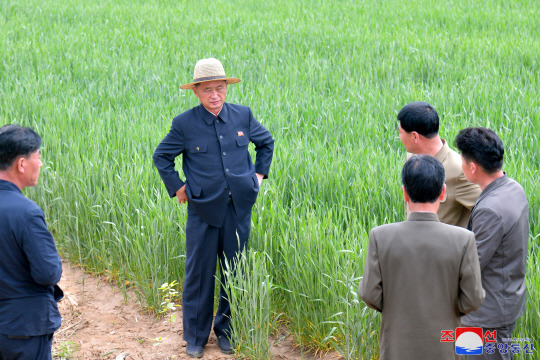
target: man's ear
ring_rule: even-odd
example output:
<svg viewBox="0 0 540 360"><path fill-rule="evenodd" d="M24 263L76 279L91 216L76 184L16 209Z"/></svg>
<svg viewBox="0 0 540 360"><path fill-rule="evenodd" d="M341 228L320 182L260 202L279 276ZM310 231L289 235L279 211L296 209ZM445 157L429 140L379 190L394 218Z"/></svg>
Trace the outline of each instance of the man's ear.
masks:
<svg viewBox="0 0 540 360"><path fill-rule="evenodd" d="M410 132L412 133L413 137L415 143L418 143L420 139L420 136L418 132L414 131Z"/></svg>
<svg viewBox="0 0 540 360"><path fill-rule="evenodd" d="M466 165L470 166L471 173L473 174L477 173L479 167L475 162L471 161L470 162L470 163Z"/></svg>
<svg viewBox="0 0 540 360"><path fill-rule="evenodd" d="M405 203L409 203L410 201L409 195L408 194L406 190L404 185L403 184L402 189Z"/></svg>
<svg viewBox="0 0 540 360"><path fill-rule="evenodd" d="M440 195L439 198L440 201L443 201L446 193L446 184L443 184L443 187Z"/></svg>
<svg viewBox="0 0 540 360"><path fill-rule="evenodd" d="M24 165L25 158L21 156L15 160L15 164L14 165L16 170L20 173L24 173L25 172Z"/></svg>

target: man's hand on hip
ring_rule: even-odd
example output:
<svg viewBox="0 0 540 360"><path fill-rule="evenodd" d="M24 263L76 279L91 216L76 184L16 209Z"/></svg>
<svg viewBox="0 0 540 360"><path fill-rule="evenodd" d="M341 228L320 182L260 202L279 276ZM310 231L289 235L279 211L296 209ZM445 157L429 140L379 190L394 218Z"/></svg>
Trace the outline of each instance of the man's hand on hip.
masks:
<svg viewBox="0 0 540 360"><path fill-rule="evenodd" d="M178 200L179 203L182 204L188 201L188 199L185 191L186 185L184 185L176 192L176 196Z"/></svg>
<svg viewBox="0 0 540 360"><path fill-rule="evenodd" d="M258 180L259 186L261 186L264 176L263 174L256 173L256 175Z"/></svg>
<svg viewBox="0 0 540 360"><path fill-rule="evenodd" d="M188 201L188 199L185 191L186 185L184 185L176 192L176 196L178 200L179 203L182 204ZM256 173L257 178L258 180L259 186L261 186L264 176L263 174Z"/></svg>

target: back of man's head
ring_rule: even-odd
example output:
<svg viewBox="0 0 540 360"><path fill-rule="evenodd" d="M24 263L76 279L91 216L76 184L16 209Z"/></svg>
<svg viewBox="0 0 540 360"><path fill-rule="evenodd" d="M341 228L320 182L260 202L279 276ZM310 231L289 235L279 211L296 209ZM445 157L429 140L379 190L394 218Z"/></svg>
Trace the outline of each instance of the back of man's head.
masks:
<svg viewBox="0 0 540 360"><path fill-rule="evenodd" d="M402 129L409 133L413 131L427 138L432 138L438 135L439 127L439 118L435 109L428 102L412 102L401 109L397 116L397 119L400 123Z"/></svg>
<svg viewBox="0 0 540 360"><path fill-rule="evenodd" d="M0 171L7 170L14 162L18 157L22 156L26 157L29 156L40 148L41 144L41 138L32 128L19 126L14 124L10 124L0 127Z"/></svg>
<svg viewBox="0 0 540 360"><path fill-rule="evenodd" d="M442 193L445 179L445 171L441 162L432 156L426 155L414 155L404 164L401 175L403 185L412 203L435 203Z"/></svg>
<svg viewBox="0 0 540 360"><path fill-rule="evenodd" d="M479 165L487 174L492 174L502 169L504 153L504 147L501 139L490 129L482 127L471 127L461 130L455 139L455 144L461 153L464 159L468 162L472 161Z"/></svg>

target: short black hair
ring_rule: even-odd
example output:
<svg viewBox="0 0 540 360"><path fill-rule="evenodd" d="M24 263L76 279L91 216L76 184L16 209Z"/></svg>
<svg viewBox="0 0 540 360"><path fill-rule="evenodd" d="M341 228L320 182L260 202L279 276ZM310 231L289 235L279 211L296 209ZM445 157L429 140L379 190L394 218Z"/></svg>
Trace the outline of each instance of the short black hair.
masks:
<svg viewBox="0 0 540 360"><path fill-rule="evenodd" d="M413 156L404 164L401 175L402 182L412 203L434 203L439 197L442 191L445 180L445 171L441 162L435 158L429 155L422 154Z"/></svg>
<svg viewBox="0 0 540 360"><path fill-rule="evenodd" d="M432 138L438 134L439 128L439 118L437 113L433 106L426 102L413 102L404 106L397 115L397 119L400 123L402 129L409 133L414 131L427 138Z"/></svg>
<svg viewBox="0 0 540 360"><path fill-rule="evenodd" d="M502 169L504 154L504 147L502 141L495 132L490 129L483 127L468 127L459 132L455 139L455 145L459 150L467 162L473 161L479 165L486 173L490 174Z"/></svg>
<svg viewBox="0 0 540 360"><path fill-rule="evenodd" d="M31 127L23 127L13 124L8 124L0 127L0 170L7 170L19 156L27 157L39 149L41 145L41 138Z"/></svg>

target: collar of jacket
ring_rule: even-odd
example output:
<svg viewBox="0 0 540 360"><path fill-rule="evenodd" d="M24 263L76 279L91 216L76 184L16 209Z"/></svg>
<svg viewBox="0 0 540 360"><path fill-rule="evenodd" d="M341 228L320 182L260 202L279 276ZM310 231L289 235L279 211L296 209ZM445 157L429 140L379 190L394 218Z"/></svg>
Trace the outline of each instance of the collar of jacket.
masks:
<svg viewBox="0 0 540 360"><path fill-rule="evenodd" d="M204 120L207 125L212 125L212 124L216 119L216 116L214 115L209 111L201 104L199 106L199 111L202 118ZM217 117L218 118L224 122L227 122L228 118L228 104L224 103L222 108L218 116Z"/></svg>
<svg viewBox="0 0 540 360"><path fill-rule="evenodd" d="M447 140L441 139L443 146L439 151L434 157L442 163L447 157L450 154L451 150L449 146L446 141Z"/></svg>
<svg viewBox="0 0 540 360"><path fill-rule="evenodd" d="M22 194L22 191L13 183L9 181L0 179L0 190L16 191Z"/></svg>
<svg viewBox="0 0 540 360"><path fill-rule="evenodd" d="M436 213L428 212L411 212L406 220L411 221L435 221L439 222L439 218L437 214Z"/></svg>
<svg viewBox="0 0 540 360"><path fill-rule="evenodd" d="M504 173L504 176L501 177L491 182L481 193L479 197L476 202L477 203L482 199L486 197L488 193L489 193L498 188L506 184L512 180Z"/></svg>

